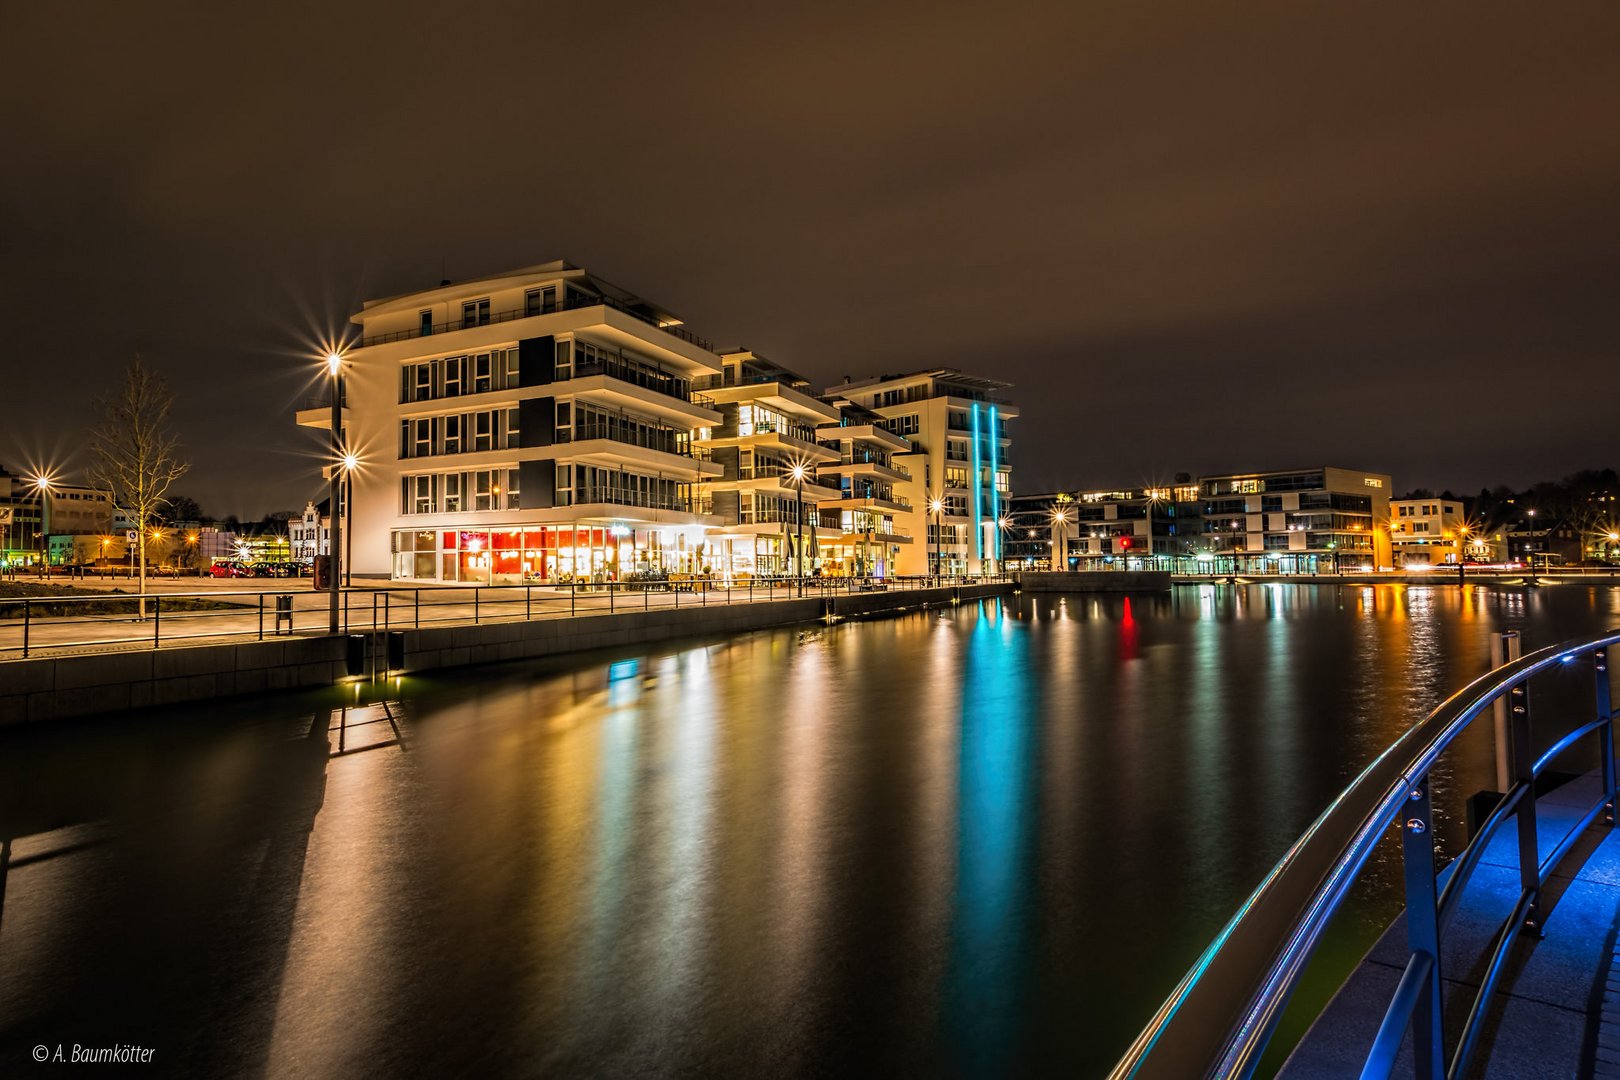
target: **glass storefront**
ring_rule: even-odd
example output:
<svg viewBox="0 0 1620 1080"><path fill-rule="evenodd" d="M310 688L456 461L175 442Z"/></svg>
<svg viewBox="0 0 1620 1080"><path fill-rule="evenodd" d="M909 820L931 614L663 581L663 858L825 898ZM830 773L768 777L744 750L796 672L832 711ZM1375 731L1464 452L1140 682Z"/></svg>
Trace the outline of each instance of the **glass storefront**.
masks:
<svg viewBox="0 0 1620 1080"><path fill-rule="evenodd" d="M648 528L616 523L551 526L521 526L394 531L393 536L393 578L471 584L498 584L594 582L633 580L641 576L676 573L707 574L713 557L702 526Z"/></svg>

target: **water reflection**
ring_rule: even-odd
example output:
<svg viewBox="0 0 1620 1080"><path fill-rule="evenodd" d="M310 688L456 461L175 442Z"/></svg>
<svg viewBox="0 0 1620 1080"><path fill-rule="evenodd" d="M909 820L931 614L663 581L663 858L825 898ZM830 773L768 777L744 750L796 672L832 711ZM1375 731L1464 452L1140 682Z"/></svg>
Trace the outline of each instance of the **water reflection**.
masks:
<svg viewBox="0 0 1620 1080"><path fill-rule="evenodd" d="M1485 665L1489 632L1520 628L1531 646L1611 626L1620 614L1617 592L1573 585L1539 590L1208 585L1155 597L1058 596L667 647L649 652L417 680L381 720L320 695L117 722L0 732L0 1055L22 1055L38 1042L136 1041L158 1046L181 1071L281 1076L448 1072L593 1074L1098 1073L1284 848L1379 748ZM1489 736L1469 740L1438 774L1443 851L1461 837L1460 798L1493 782ZM1346 923L1370 931L1396 904L1400 861L1382 852ZM1536 711L1590 708L1590 685L1570 669L1535 689Z"/></svg>

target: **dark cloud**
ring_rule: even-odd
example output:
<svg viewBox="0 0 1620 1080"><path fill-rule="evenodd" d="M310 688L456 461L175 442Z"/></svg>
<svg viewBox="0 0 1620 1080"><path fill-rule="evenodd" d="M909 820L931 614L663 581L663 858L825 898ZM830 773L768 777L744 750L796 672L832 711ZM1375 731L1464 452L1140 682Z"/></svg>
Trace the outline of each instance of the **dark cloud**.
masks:
<svg viewBox="0 0 1620 1080"><path fill-rule="evenodd" d="M951 364L1018 382L1020 488L1152 478L1176 471L1330 461L1392 470L1400 487L1518 483L1612 461L1620 162L1620 8L1162 3L1052 6L611 6L278 5L250 15L206 5L7 6L0 15L0 107L9 164L0 172L1 288L11 329L4 462L69 454L88 415L88 399L138 347L173 380L196 469L187 487L218 513L294 506L320 485L290 411L307 391L306 351L364 298L563 256L668 304L715 341L745 343L830 384L845 374Z"/></svg>

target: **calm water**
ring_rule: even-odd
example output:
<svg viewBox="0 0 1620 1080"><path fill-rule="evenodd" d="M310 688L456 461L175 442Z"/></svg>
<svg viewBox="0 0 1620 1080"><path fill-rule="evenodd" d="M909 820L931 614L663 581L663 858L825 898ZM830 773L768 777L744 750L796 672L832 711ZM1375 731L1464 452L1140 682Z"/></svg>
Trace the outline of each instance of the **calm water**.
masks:
<svg viewBox="0 0 1620 1080"><path fill-rule="evenodd" d="M1568 585L1530 592L1430 586L1181 588L1171 598L1027 600L554 663L405 682L391 707L406 745L370 713L334 714L337 692L156 717L0 733L0 835L13 838L0 918L0 1073L15 1075L35 1044L141 1042L171 1071L312 1077L390 1074L761 1075L1102 1073L1279 853L1375 751L1484 666L1489 632L1518 627L1534 646L1620 624L1620 593ZM1328 964L1347 964L1397 906L1398 856L1379 862L1327 953ZM1441 840L1457 844L1456 799L1492 782L1487 730L1457 753L1437 786L1453 813Z"/></svg>

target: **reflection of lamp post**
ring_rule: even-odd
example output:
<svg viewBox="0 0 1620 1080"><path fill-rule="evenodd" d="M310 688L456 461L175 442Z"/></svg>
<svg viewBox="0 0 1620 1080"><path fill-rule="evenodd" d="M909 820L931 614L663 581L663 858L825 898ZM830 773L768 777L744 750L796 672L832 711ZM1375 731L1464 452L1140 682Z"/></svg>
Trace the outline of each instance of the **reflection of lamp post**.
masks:
<svg viewBox="0 0 1620 1080"><path fill-rule="evenodd" d="M804 578L803 555L803 492L807 471L804 462L795 462L790 469L790 474L796 488L796 538L794 560L793 564L797 578L797 595L802 598Z"/></svg>
<svg viewBox="0 0 1620 1080"><path fill-rule="evenodd" d="M340 353L333 351L325 359L332 381L331 396L330 435L331 465L329 481L330 529L328 589L329 595L329 633L336 634L339 629L339 604L341 549L341 494L342 476L339 466L346 456L343 447L342 409L343 405L343 359Z"/></svg>

